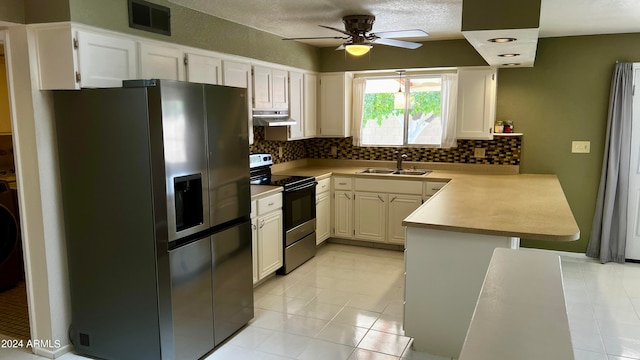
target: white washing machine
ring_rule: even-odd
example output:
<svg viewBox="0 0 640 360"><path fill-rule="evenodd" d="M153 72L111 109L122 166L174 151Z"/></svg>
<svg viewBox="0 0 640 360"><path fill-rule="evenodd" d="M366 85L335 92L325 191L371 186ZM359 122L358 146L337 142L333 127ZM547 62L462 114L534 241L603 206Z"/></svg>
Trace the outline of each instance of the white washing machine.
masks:
<svg viewBox="0 0 640 360"><path fill-rule="evenodd" d="M14 199L14 192L11 190L8 182L0 180L0 291L6 290L15 286L21 278L22 254L19 235L19 224L17 218L16 202Z"/></svg>

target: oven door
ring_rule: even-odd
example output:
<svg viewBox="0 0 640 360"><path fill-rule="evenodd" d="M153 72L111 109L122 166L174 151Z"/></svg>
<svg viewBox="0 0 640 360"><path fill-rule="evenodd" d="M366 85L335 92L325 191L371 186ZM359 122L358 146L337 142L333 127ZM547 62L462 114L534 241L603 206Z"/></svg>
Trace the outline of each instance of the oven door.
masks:
<svg viewBox="0 0 640 360"><path fill-rule="evenodd" d="M298 226L316 218L315 187L315 182L303 185L299 187L288 189L284 192L283 206L284 218L284 231L286 232Z"/></svg>

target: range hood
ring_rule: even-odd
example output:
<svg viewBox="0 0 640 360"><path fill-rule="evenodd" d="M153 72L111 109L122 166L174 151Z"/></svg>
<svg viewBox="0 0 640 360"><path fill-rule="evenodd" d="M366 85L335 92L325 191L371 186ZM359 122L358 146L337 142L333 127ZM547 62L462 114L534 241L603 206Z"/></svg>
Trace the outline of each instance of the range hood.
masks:
<svg viewBox="0 0 640 360"><path fill-rule="evenodd" d="M296 125L296 121L290 118L288 110L253 110L253 122L254 126L279 126Z"/></svg>

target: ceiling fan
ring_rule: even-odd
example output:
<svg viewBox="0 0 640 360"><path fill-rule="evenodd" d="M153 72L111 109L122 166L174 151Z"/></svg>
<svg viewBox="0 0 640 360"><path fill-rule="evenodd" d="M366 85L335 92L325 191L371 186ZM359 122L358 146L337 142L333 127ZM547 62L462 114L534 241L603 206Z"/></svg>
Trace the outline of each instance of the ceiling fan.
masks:
<svg viewBox="0 0 640 360"><path fill-rule="evenodd" d="M410 49L416 49L423 45L419 43L400 40L395 39L397 38L424 37L429 35L420 29L410 30L388 31L375 33L371 32L376 17L372 15L350 15L341 18L345 26L345 30L323 25L318 26L342 33L346 36L322 37L309 37L287 38L282 40L301 40L324 39L338 39L347 40L335 50L345 50L349 53L355 56L360 56L368 53L374 44L378 44Z"/></svg>

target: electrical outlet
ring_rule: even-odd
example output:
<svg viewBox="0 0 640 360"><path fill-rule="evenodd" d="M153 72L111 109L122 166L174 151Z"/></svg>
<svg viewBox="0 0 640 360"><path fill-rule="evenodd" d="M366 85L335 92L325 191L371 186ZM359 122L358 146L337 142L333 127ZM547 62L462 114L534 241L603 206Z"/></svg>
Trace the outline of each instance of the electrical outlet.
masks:
<svg viewBox="0 0 640 360"><path fill-rule="evenodd" d="M283 150L282 146L280 146L278 147L279 157L282 158L283 156Z"/></svg>
<svg viewBox="0 0 640 360"><path fill-rule="evenodd" d="M331 155L333 156L337 156L337 146L332 146L331 149Z"/></svg>
<svg viewBox="0 0 640 360"><path fill-rule="evenodd" d="M590 141L572 141L572 153L590 153Z"/></svg>
<svg viewBox="0 0 640 360"><path fill-rule="evenodd" d="M486 149L484 148L475 148L474 151L474 157L477 158L485 158Z"/></svg>

